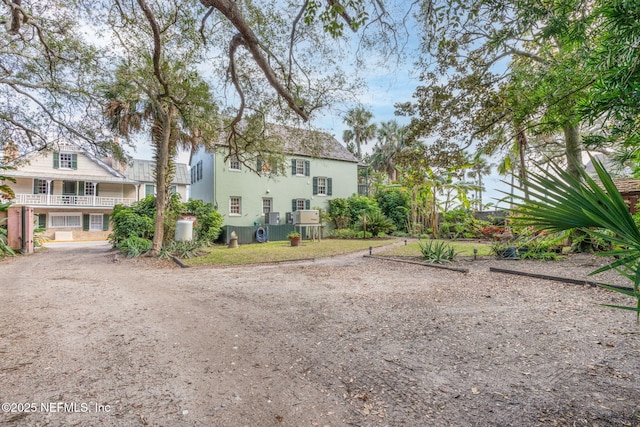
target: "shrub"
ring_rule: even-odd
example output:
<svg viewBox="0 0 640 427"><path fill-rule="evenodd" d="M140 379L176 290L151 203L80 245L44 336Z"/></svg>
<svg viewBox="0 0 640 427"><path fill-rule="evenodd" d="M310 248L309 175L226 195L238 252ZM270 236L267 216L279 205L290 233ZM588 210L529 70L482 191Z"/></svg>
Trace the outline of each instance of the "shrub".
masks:
<svg viewBox="0 0 640 427"><path fill-rule="evenodd" d="M191 258L198 256L203 246L203 241L192 240L194 241L172 241L170 242L162 248L160 256L164 258L168 258L172 255L182 259Z"/></svg>
<svg viewBox="0 0 640 427"><path fill-rule="evenodd" d="M429 240L423 243L423 240L418 241L423 256L428 262L435 263L447 263L454 259L456 255L455 249L445 242L441 241Z"/></svg>
<svg viewBox="0 0 640 427"><path fill-rule="evenodd" d="M374 211L370 213L363 216L360 220L358 224L358 229L364 229L364 221L366 218L366 231L371 233L373 236L377 236L381 233L387 233L393 231L394 227L393 221L385 216L385 215L378 211Z"/></svg>
<svg viewBox="0 0 640 427"><path fill-rule="evenodd" d="M342 229L337 229L333 230L332 235L333 238L340 239L352 239L357 237L357 233L353 230L348 228L344 228Z"/></svg>
<svg viewBox="0 0 640 427"><path fill-rule="evenodd" d="M108 236L111 242L115 247L122 241L133 236L145 239L152 239L155 230L154 215L149 216L148 212L138 209L137 203L131 207L127 207L120 205L115 205L111 219L113 227L112 233Z"/></svg>
<svg viewBox="0 0 640 427"><path fill-rule="evenodd" d="M335 224L337 229L343 229L349 227L350 217L350 212L349 203L348 199L342 198L336 198L329 201L329 206L328 213L329 217L333 220Z"/></svg>
<svg viewBox="0 0 640 427"><path fill-rule="evenodd" d="M223 223L223 218L221 214L213 208L213 204L209 203L205 203L199 200L190 199L185 205L185 210L187 214L196 216L197 218L194 229L194 234L196 239L209 243L213 243L219 236L221 232Z"/></svg>
<svg viewBox="0 0 640 427"><path fill-rule="evenodd" d="M136 257L145 253L149 251L152 245L152 241L133 235L117 243L117 248L121 250L128 257Z"/></svg>
<svg viewBox="0 0 640 427"><path fill-rule="evenodd" d="M388 187L390 188L381 189L377 192L375 198L382 213L392 220L396 229L406 231L410 209L410 198L405 189L401 187Z"/></svg>

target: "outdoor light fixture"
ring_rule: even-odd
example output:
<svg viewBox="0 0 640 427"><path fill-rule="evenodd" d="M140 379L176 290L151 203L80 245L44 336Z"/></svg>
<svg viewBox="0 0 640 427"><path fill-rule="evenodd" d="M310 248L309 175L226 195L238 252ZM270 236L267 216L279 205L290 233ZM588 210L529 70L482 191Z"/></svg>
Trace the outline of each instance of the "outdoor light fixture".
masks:
<svg viewBox="0 0 640 427"><path fill-rule="evenodd" d="M477 248L473 248L473 255L474 253L473 259L476 260L476 258L478 250Z"/></svg>

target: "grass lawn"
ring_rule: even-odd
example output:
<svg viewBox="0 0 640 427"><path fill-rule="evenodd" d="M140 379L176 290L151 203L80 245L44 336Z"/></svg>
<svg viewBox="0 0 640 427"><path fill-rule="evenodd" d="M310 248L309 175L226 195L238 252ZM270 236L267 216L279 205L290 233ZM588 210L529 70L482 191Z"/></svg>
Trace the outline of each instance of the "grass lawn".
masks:
<svg viewBox="0 0 640 427"><path fill-rule="evenodd" d="M478 251L477 256L487 256L492 255L490 248L490 244L488 242L468 241L463 241L443 240L448 244L453 247L458 256L473 256L473 250L475 247ZM377 252L377 255L388 256L422 256L420 247L417 241L415 241L404 245L391 247L385 250Z"/></svg>
<svg viewBox="0 0 640 427"><path fill-rule="evenodd" d="M235 249L230 249L225 245L218 245L205 249L206 253L202 256L183 260L185 264L190 266L207 265L233 265L296 260L327 257L336 255L365 250L370 246L375 247L396 243L400 239L386 239L349 240L339 239L326 239L319 241L303 240L299 247L291 247L289 241L282 241L241 245Z"/></svg>

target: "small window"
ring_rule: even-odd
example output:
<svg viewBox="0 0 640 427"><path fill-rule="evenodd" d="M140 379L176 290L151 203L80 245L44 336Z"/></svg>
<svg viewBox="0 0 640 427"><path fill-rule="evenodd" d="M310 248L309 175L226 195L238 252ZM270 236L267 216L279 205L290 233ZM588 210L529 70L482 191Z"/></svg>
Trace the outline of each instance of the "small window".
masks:
<svg viewBox="0 0 640 427"><path fill-rule="evenodd" d="M327 195L327 179L323 177L318 177L317 191L317 195Z"/></svg>
<svg viewBox="0 0 640 427"><path fill-rule="evenodd" d="M267 215L268 213L272 211L272 199L270 198L263 198L262 201L262 208L263 214Z"/></svg>
<svg viewBox="0 0 640 427"><path fill-rule="evenodd" d="M304 176L305 174L305 170L304 166L305 164L303 160L301 160L297 159L296 161L295 159L296 164L295 171L296 171L296 175Z"/></svg>
<svg viewBox="0 0 640 427"><path fill-rule="evenodd" d="M230 215L241 215L241 199L242 198L234 196L230 197L230 204L229 211Z"/></svg>
<svg viewBox="0 0 640 427"><path fill-rule="evenodd" d="M175 185L171 185L170 188L170 194L175 194L179 191L177 191L177 186Z"/></svg>
<svg viewBox="0 0 640 427"><path fill-rule="evenodd" d="M304 199L297 199L296 202L296 210L304 210L306 205L306 200Z"/></svg>
<svg viewBox="0 0 640 427"><path fill-rule="evenodd" d="M102 231L103 229L103 221L104 215L102 214L90 214L90 219L89 230L92 231Z"/></svg>
<svg viewBox="0 0 640 427"><path fill-rule="evenodd" d="M230 170L239 171L241 170L241 163L237 156L232 156L229 161L229 168Z"/></svg>
<svg viewBox="0 0 640 427"><path fill-rule="evenodd" d="M59 156L59 165L60 169L72 169L73 163L73 155L70 153L60 153Z"/></svg>
<svg viewBox="0 0 640 427"><path fill-rule="evenodd" d="M203 176L203 163L201 159L197 164L196 167L196 181L198 181L202 180Z"/></svg>
<svg viewBox="0 0 640 427"><path fill-rule="evenodd" d="M49 215L50 219L50 228L78 228L82 227L82 221L81 214L70 214L52 213Z"/></svg>
<svg viewBox="0 0 640 427"><path fill-rule="evenodd" d="M47 181L45 180L38 179L34 179L34 194L47 194Z"/></svg>
<svg viewBox="0 0 640 427"><path fill-rule="evenodd" d="M147 196L151 195L155 196L155 185L153 184L146 184L145 187L145 196Z"/></svg>
<svg viewBox="0 0 640 427"><path fill-rule="evenodd" d="M92 196L96 195L95 189L96 187L96 183L92 182L85 182L84 185L84 195L87 196Z"/></svg>

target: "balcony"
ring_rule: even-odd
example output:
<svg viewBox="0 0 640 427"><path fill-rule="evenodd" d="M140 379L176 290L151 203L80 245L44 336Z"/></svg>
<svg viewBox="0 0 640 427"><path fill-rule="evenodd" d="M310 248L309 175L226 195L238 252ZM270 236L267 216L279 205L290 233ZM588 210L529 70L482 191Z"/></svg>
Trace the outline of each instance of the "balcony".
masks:
<svg viewBox="0 0 640 427"><path fill-rule="evenodd" d="M16 196L12 201L16 204L31 206L52 206L75 207L113 207L117 204L121 204L127 206L133 204L136 200L132 198L114 197L92 196L60 195L34 194L16 194Z"/></svg>

